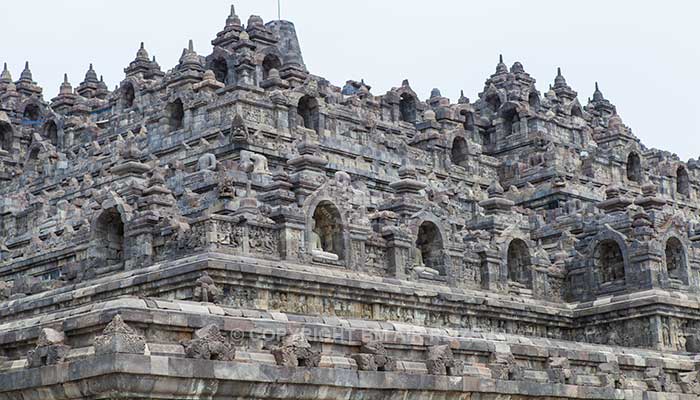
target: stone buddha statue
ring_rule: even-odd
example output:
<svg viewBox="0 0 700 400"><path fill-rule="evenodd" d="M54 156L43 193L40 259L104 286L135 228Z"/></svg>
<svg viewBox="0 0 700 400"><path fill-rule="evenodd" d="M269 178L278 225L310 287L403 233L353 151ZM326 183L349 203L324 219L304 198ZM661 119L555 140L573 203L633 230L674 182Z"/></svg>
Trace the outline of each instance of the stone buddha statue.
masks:
<svg viewBox="0 0 700 400"><path fill-rule="evenodd" d="M339 258L337 254L331 252L325 251L323 243L321 237L317 232L316 221L312 219L312 228L310 234L310 238L311 252L313 256L319 258L333 261L337 261Z"/></svg>
<svg viewBox="0 0 700 400"><path fill-rule="evenodd" d="M415 253L413 269L416 272L420 274L425 274L439 276L440 272L432 268L427 267L424 262L422 250L418 246L414 248Z"/></svg>
<svg viewBox="0 0 700 400"><path fill-rule="evenodd" d="M413 269L416 273L421 274L435 276L440 276L440 271L429 267L425 265L425 261L423 258L423 250L417 245L414 250L415 252L415 256L413 264Z"/></svg>

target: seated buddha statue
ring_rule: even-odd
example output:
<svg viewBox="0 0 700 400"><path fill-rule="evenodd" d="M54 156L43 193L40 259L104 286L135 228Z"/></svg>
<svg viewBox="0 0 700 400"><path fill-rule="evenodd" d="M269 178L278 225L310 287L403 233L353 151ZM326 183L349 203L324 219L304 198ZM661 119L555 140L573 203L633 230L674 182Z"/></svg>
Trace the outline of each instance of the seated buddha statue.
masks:
<svg viewBox="0 0 700 400"><path fill-rule="evenodd" d="M310 240L311 252L313 256L319 258L327 260L336 261L340 258L337 254L325 250L322 242L321 237L316 230L316 222L314 219L312 227L310 234Z"/></svg>
<svg viewBox="0 0 700 400"><path fill-rule="evenodd" d="M414 249L415 253L413 269L415 272L420 273L437 276L441 274L436 270L425 265L423 257L423 253L419 246Z"/></svg>

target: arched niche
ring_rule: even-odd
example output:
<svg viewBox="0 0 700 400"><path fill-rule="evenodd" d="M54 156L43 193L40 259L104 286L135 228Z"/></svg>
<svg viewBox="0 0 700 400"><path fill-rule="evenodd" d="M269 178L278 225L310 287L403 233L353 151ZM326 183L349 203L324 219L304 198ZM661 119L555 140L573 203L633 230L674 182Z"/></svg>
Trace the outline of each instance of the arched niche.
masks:
<svg viewBox="0 0 700 400"><path fill-rule="evenodd" d="M170 103L166 108L166 112L167 114L170 131L176 131L182 129L184 124L184 107L182 102L180 99L176 99L176 100Z"/></svg>
<svg viewBox="0 0 700 400"><path fill-rule="evenodd" d="M102 211L94 223L93 230L93 256L101 266L109 266L119 264L124 262L124 253L125 249L124 238L124 224L122 220L121 215L115 207Z"/></svg>
<svg viewBox="0 0 700 400"><path fill-rule="evenodd" d="M320 117L319 112L319 105L317 99L308 95L304 95L299 101L297 107L297 112L301 119L299 122L306 128L314 130L318 132L319 130L319 121Z"/></svg>
<svg viewBox="0 0 700 400"><path fill-rule="evenodd" d="M507 252L507 273L509 282L519 284L526 288L532 288L532 272L530 252L526 243L522 240L517 238L512 240L509 244Z"/></svg>
<svg viewBox="0 0 700 400"><path fill-rule="evenodd" d="M41 114L39 106L33 103L30 103L25 106L23 113L23 119L27 121L37 121L41 118Z"/></svg>
<svg viewBox="0 0 700 400"><path fill-rule="evenodd" d="M642 179L642 172L641 159L639 155L635 152L631 152L628 156L626 166L626 171L627 179L634 182L641 183Z"/></svg>
<svg viewBox="0 0 700 400"><path fill-rule="evenodd" d="M59 143L58 134L58 127L55 121L51 120L46 123L43 128L43 135L53 146L58 147L58 141Z"/></svg>
<svg viewBox="0 0 700 400"><path fill-rule="evenodd" d="M686 265L686 255L684 247L681 241L676 237L671 236L666 242L665 249L665 262L666 268L669 278L679 280L685 283L687 274L685 273Z"/></svg>
<svg viewBox="0 0 700 400"><path fill-rule="evenodd" d="M229 75L228 65L226 61L223 57L216 57L211 63L211 69L214 73L216 80L225 84L228 84L228 73Z"/></svg>
<svg viewBox="0 0 700 400"><path fill-rule="evenodd" d="M503 127L504 132L506 136L513 134L518 134L520 131L520 116L515 108L511 108L506 110L502 113Z"/></svg>
<svg viewBox="0 0 700 400"><path fill-rule="evenodd" d="M127 109L133 107L135 99L135 90L133 84L128 81L122 88L122 105L124 109Z"/></svg>
<svg viewBox="0 0 700 400"><path fill-rule="evenodd" d="M458 136L453 139L451 150L451 160L453 164L462 166L466 167L468 160L468 146L466 141L462 136Z"/></svg>
<svg viewBox="0 0 700 400"><path fill-rule="evenodd" d="M267 54L263 60L262 65L263 79L267 79L271 70L273 69L280 70L282 66L282 62L281 62L280 58L273 54Z"/></svg>
<svg viewBox="0 0 700 400"><path fill-rule="evenodd" d="M538 109L540 104L540 99L537 93L535 92L531 92L528 97L528 103L530 107L533 111Z"/></svg>
<svg viewBox="0 0 700 400"><path fill-rule="evenodd" d="M444 263L444 246L441 232L437 225L431 221L423 221L419 227L415 244L416 246L416 266L420 269L421 267L427 272L443 276L446 275L446 269Z"/></svg>
<svg viewBox="0 0 700 400"><path fill-rule="evenodd" d="M610 239L606 239L599 242L596 246L593 255L594 270L597 276L597 280L599 284L603 284L617 282L623 282L625 279L625 262L623 252L620 246L615 240Z"/></svg>
<svg viewBox="0 0 700 400"><path fill-rule="evenodd" d="M400 97L399 107L400 115L400 120L405 122L414 123L416 120L417 111L416 100L414 96L409 93L403 93Z"/></svg>
<svg viewBox="0 0 700 400"><path fill-rule="evenodd" d="M13 142L13 130L11 125L7 123L0 121L0 149L7 151L11 151Z"/></svg>
<svg viewBox="0 0 700 400"><path fill-rule="evenodd" d="M343 260L345 255L345 250L343 232L344 232L342 218L338 209L332 202L325 200L318 203L314 210L309 233L311 250L312 254L316 257L334 260ZM335 257L330 256L335 255Z"/></svg>
<svg viewBox="0 0 700 400"><path fill-rule="evenodd" d="M684 166L679 166L676 171L676 189L677 193L687 196L690 194L690 185L689 176L687 170Z"/></svg>

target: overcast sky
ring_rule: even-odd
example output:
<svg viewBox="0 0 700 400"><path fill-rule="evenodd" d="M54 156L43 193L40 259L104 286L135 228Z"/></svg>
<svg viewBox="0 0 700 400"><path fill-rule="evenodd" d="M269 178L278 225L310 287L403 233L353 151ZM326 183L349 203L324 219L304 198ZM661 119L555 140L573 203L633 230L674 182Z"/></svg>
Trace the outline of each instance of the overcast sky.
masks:
<svg viewBox="0 0 700 400"><path fill-rule="evenodd" d="M347 80L364 78L378 95L408 78L414 90L425 99L435 86L455 102L461 89L473 101L494 69L500 52L509 66L518 60L537 81L537 88L543 93L553 80L558 65L584 105L597 80L605 96L615 104L624 121L646 145L677 153L683 160L700 157L700 52L698 48L700 7L697 2L685 0L648 1L616 0L557 1L375 0L282 0L282 18L294 21L308 69L340 86ZM102 74L111 89L123 79L123 69L133 58L141 40L151 55L155 55L163 69L173 68L189 38L202 56L210 53L210 41L223 26L231 1L211 0L188 1L178 0L0 0L0 61L8 62L14 79L18 79L25 60L29 60L35 80L44 87L44 98L55 97L65 71L75 87L82 80L89 63L93 63L98 74ZM266 22L277 17L277 0L239 0L234 3L244 24L250 14L261 15Z"/></svg>

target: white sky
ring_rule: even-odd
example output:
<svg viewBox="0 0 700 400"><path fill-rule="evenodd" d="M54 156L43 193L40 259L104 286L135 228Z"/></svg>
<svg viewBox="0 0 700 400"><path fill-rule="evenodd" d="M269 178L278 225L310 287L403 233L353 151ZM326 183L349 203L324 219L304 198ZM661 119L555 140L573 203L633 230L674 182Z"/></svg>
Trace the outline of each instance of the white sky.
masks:
<svg viewBox="0 0 700 400"><path fill-rule="evenodd" d="M622 0L608 1L524 0L473 1L459 0L282 0L282 17L295 23L308 70L340 86L347 80L364 78L379 95L408 77L414 90L426 99L434 86L456 102L461 88L472 101L483 88L484 81L494 70L500 52L509 66L517 59L534 78L540 91L546 91L559 66L584 105L597 79L605 96L616 105L621 116L646 145L677 153L684 160L700 157L700 76L699 24L700 3L686 0L642 1ZM155 55L164 70L173 67L190 37L200 55L210 54L210 41L223 26L231 2L227 0L42 0L0 0L0 62L7 61L15 80L28 59L35 78L44 89L45 98L55 97L65 71L74 87L82 80L89 63L93 63L98 74L102 74L111 90L123 77L123 69L133 58L141 40L151 55ZM250 14L259 14L266 22L277 17L277 0L238 0L235 7L244 24Z"/></svg>

